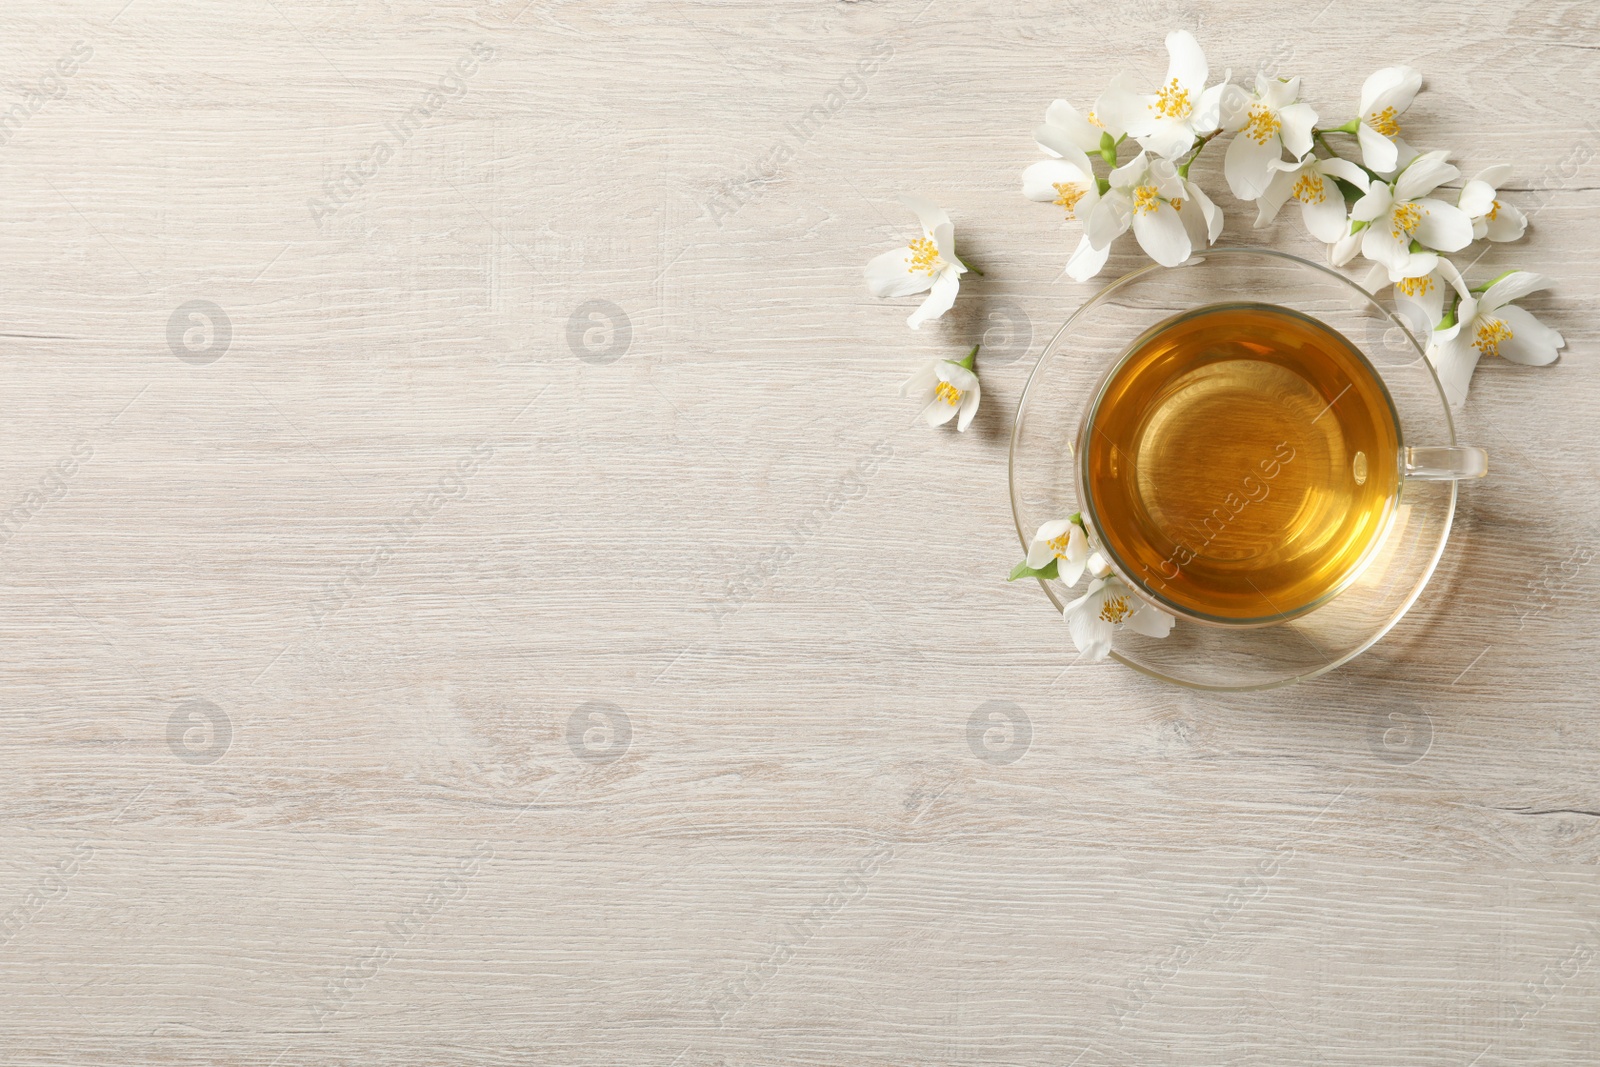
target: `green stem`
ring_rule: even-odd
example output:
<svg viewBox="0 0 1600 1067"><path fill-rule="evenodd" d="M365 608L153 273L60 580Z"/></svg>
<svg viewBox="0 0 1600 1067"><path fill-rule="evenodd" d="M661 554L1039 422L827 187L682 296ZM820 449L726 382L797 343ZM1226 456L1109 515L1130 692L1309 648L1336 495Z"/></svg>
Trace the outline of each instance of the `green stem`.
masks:
<svg viewBox="0 0 1600 1067"><path fill-rule="evenodd" d="M963 360L959 361L958 365L966 369L971 370L975 370L975 359L980 347L980 344L975 344L967 355Z"/></svg>
<svg viewBox="0 0 1600 1067"><path fill-rule="evenodd" d="M1360 119L1356 118L1340 126L1329 128L1323 132L1335 132L1356 135L1360 124Z"/></svg>
<svg viewBox="0 0 1600 1067"><path fill-rule="evenodd" d="M981 277L984 276L984 272L967 264L965 260L958 255L956 257L958 262L968 271Z"/></svg>
<svg viewBox="0 0 1600 1067"><path fill-rule="evenodd" d="M1472 293L1480 293L1484 292L1497 283L1517 271L1513 269L1501 273L1489 281L1470 289Z"/></svg>
<svg viewBox="0 0 1600 1067"><path fill-rule="evenodd" d="M1177 168L1177 173L1180 178L1187 179L1190 167L1207 144L1222 131L1216 130L1202 137L1187 160Z"/></svg>

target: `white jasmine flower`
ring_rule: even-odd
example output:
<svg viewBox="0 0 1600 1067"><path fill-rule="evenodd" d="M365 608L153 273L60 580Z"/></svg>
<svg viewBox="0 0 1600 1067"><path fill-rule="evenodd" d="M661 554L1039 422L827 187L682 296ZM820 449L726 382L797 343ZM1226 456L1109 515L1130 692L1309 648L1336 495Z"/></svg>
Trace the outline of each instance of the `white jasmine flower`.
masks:
<svg viewBox="0 0 1600 1067"><path fill-rule="evenodd" d="M1398 119L1410 106L1421 86L1422 78L1419 72L1407 66L1382 68L1364 81L1360 97L1359 114L1355 128L1365 165L1376 173L1392 173L1407 163L1401 151L1410 152L1409 147L1396 140L1401 128Z"/></svg>
<svg viewBox="0 0 1600 1067"><path fill-rule="evenodd" d="M1354 163L1337 157L1321 158L1309 156L1297 163L1272 162L1272 179L1259 198L1256 228L1272 221L1290 198L1300 202L1306 230L1319 240L1335 245L1349 235L1349 225L1344 196L1332 179L1339 178L1352 183L1364 192L1369 191L1370 183L1367 173ZM1359 241L1352 243L1349 252L1352 257Z"/></svg>
<svg viewBox="0 0 1600 1067"><path fill-rule="evenodd" d="M1090 560L1090 570L1098 575L1083 596L1066 605L1063 612L1075 647L1092 662L1102 660L1109 654L1115 630L1120 624L1151 638L1165 638L1175 622L1172 616L1137 598L1121 579L1112 574L1097 552Z"/></svg>
<svg viewBox="0 0 1600 1067"><path fill-rule="evenodd" d="M1098 184L1087 154L1064 135L1056 137L1052 134L1053 148L1042 136L1039 143L1056 157L1039 161L1027 167L1022 176L1023 193L1030 199L1041 202L1052 202L1064 209L1067 218L1086 222L1100 200ZM1081 281L1099 272L1109 254L1109 243L1099 251L1087 246L1086 236L1070 260L1067 268L1070 275Z"/></svg>
<svg viewBox="0 0 1600 1067"><path fill-rule="evenodd" d="M1039 528L1030 544L1026 559L1026 567L1037 572L1053 561L1057 563L1057 577L1069 586L1075 584L1083 573L1090 556L1087 537L1083 526L1070 518L1045 523Z"/></svg>
<svg viewBox="0 0 1600 1067"><path fill-rule="evenodd" d="M1464 402L1472 374L1481 356L1501 356L1523 365L1544 365L1554 361L1565 341L1559 332L1539 322L1532 314L1510 303L1552 284L1546 276L1515 270L1498 279L1479 295L1462 291L1454 325L1434 332L1429 355L1452 406Z"/></svg>
<svg viewBox="0 0 1600 1067"><path fill-rule="evenodd" d="M904 383L901 389L901 396L912 395L924 404L923 415L929 426L941 426L956 417L958 431L964 432L971 423L979 405L981 392L979 379L974 369L975 359L979 346L975 345L964 361L936 360L927 365Z"/></svg>
<svg viewBox="0 0 1600 1067"><path fill-rule="evenodd" d="M1179 211L1187 191L1170 160L1150 157L1142 151L1136 158L1111 172L1108 190L1099 200L1087 221L1085 238L1093 252L1106 252L1113 240L1131 227L1143 250L1162 266L1174 266L1188 259L1192 249L1191 238Z"/></svg>
<svg viewBox="0 0 1600 1067"><path fill-rule="evenodd" d="M865 272L869 290L879 298L903 296L928 291L929 295L908 320L908 326L916 330L928 319L940 317L954 304L959 287L959 277L968 270L955 253L953 225L946 211L922 198L902 197L902 202L918 216L924 234L905 247L881 254L869 263Z"/></svg>
<svg viewBox="0 0 1600 1067"><path fill-rule="evenodd" d="M1231 132L1239 131L1228 147L1224 163L1224 174L1235 197L1246 200L1258 199L1267 191L1274 174L1274 164L1280 163L1285 148L1296 161L1308 155L1312 147L1312 130L1319 117L1310 105L1298 100L1300 79L1282 80L1257 74L1255 93L1223 125Z"/></svg>
<svg viewBox="0 0 1600 1067"><path fill-rule="evenodd" d="M1426 195L1440 185L1460 175L1458 169L1444 161L1447 152L1437 151L1420 156L1403 169L1393 183L1372 182L1366 195L1352 207L1351 218L1370 224L1362 231L1361 254L1388 268L1391 281L1428 274L1437 263L1437 257L1427 250L1446 252L1462 249L1472 241L1472 222L1466 213L1456 206ZM1426 248L1421 251L1412 250L1413 240Z"/></svg>
<svg viewBox="0 0 1600 1067"><path fill-rule="evenodd" d="M1219 129L1221 99L1227 83L1226 73L1222 82L1209 88L1204 85L1209 74L1206 58L1194 36L1186 31L1174 31L1165 37L1170 60L1166 83L1154 94L1142 94L1132 89L1126 79L1118 78L1097 103L1096 115L1115 136L1120 131L1136 139L1145 151L1174 160L1190 150L1196 137Z"/></svg>
<svg viewBox="0 0 1600 1067"><path fill-rule="evenodd" d="M1511 176L1511 165L1502 164L1485 169L1464 185L1457 205L1472 219L1473 238L1501 242L1519 239L1526 230L1527 220L1522 211L1513 205L1498 199L1498 187Z"/></svg>

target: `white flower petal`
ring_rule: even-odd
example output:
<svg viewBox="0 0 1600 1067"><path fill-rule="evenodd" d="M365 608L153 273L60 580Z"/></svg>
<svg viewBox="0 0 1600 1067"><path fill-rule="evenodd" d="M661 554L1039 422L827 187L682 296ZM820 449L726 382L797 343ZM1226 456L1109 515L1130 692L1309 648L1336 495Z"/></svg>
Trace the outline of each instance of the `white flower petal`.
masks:
<svg viewBox="0 0 1600 1067"><path fill-rule="evenodd" d="M1410 165L1420 154L1417 150L1405 141L1402 137L1396 136L1393 140L1396 150L1396 161L1394 167L1387 171L1380 172L1384 180L1393 182L1398 173Z"/></svg>
<svg viewBox="0 0 1600 1067"><path fill-rule="evenodd" d="M1030 544L1025 561L1027 567L1034 570L1040 569L1047 565L1055 557L1053 551L1045 539L1037 537Z"/></svg>
<svg viewBox="0 0 1600 1067"><path fill-rule="evenodd" d="M1187 232L1177 210L1173 209L1169 203L1159 202L1155 210L1136 212L1131 226L1142 249L1154 260L1163 266L1172 267L1184 262L1192 253L1192 246Z"/></svg>
<svg viewBox="0 0 1600 1067"><path fill-rule="evenodd" d="M1363 120L1387 107L1393 107L1397 114L1407 109L1421 87L1422 79L1420 72L1407 66L1395 66L1381 69L1368 77L1361 88L1359 111Z"/></svg>
<svg viewBox="0 0 1600 1067"><path fill-rule="evenodd" d="M1225 219L1222 212L1198 184L1185 180L1183 183L1185 195L1185 207L1186 211L1191 202L1199 208L1205 222L1205 244L1214 243L1222 231ZM1192 239L1191 244L1200 243Z"/></svg>
<svg viewBox="0 0 1600 1067"><path fill-rule="evenodd" d="M1457 251L1472 242L1472 221L1460 208L1437 199L1425 198L1413 202L1424 211L1413 236L1425 246L1443 252Z"/></svg>
<svg viewBox="0 0 1600 1067"><path fill-rule="evenodd" d="M945 268L936 274L929 295L907 320L911 329L918 329L925 321L942 316L954 303L959 287L959 274L955 269Z"/></svg>
<svg viewBox="0 0 1600 1067"><path fill-rule="evenodd" d="M1431 250L1420 252L1408 252L1405 258L1398 266L1389 269L1389 278L1390 282L1398 282L1406 278L1422 277L1433 273L1441 261L1439 255Z"/></svg>
<svg viewBox="0 0 1600 1067"><path fill-rule="evenodd" d="M1402 269L1410 257L1407 241L1394 237L1386 220L1381 220L1362 231L1361 253L1368 259L1381 264L1388 268L1392 277L1399 277L1396 272Z"/></svg>
<svg viewBox="0 0 1600 1067"><path fill-rule="evenodd" d="M958 411L958 406L952 406L942 398L936 397L924 407L922 413L925 423L932 427L942 426L956 416Z"/></svg>
<svg viewBox="0 0 1600 1067"><path fill-rule="evenodd" d="M1444 292L1445 280L1436 274L1429 274L1426 286L1412 285L1413 294L1409 294L1397 284L1393 293L1397 312L1402 315L1418 336L1427 338L1438 325L1443 313Z"/></svg>
<svg viewBox="0 0 1600 1067"><path fill-rule="evenodd" d="M1277 215L1290 196L1300 172L1296 170L1275 170L1267 188L1256 200L1258 212L1255 227L1260 228L1270 223Z"/></svg>
<svg viewBox="0 0 1600 1067"><path fill-rule="evenodd" d="M1128 75L1121 75L1112 82L1096 103L1095 114L1114 138L1134 131L1135 127L1142 129L1147 127L1153 113L1149 107L1155 98L1138 93Z"/></svg>
<svg viewBox="0 0 1600 1067"><path fill-rule="evenodd" d="M1198 100L1188 121L1197 133L1205 134L1216 130L1221 126L1223 102L1224 96L1232 86L1226 79L1200 93Z"/></svg>
<svg viewBox="0 0 1600 1067"><path fill-rule="evenodd" d="M1440 185L1459 177L1459 169L1445 161L1449 153L1442 151L1433 151L1417 157L1407 164L1394 183L1394 196L1401 200L1416 200L1427 195Z"/></svg>
<svg viewBox="0 0 1600 1067"><path fill-rule="evenodd" d="M1506 306L1494 311L1495 316L1504 320L1512 332L1512 336L1499 342L1498 354L1514 363L1536 366L1545 365L1557 359L1559 349L1564 346L1564 340L1559 332L1545 325L1524 309L1513 306Z"/></svg>
<svg viewBox="0 0 1600 1067"><path fill-rule="evenodd" d="M1102 660L1109 654L1115 627L1100 616L1106 596L1102 590L1098 590L1091 586L1090 592L1068 604L1063 613L1074 645L1091 662Z"/></svg>
<svg viewBox="0 0 1600 1067"><path fill-rule="evenodd" d="M1515 169L1509 164L1495 164L1484 169L1474 176L1473 180L1483 182L1498 190L1512 175Z"/></svg>
<svg viewBox="0 0 1600 1067"><path fill-rule="evenodd" d="M924 291L933 285L933 278L924 271L911 271L912 250L908 247L886 252L871 260L865 270L865 277L870 291L879 298L904 296Z"/></svg>
<svg viewBox="0 0 1600 1067"><path fill-rule="evenodd" d="M939 379L936 372L937 360L927 364L920 368L908 379L901 386L900 393L902 397L913 395L922 400L926 400L932 397L934 390Z"/></svg>
<svg viewBox="0 0 1600 1067"><path fill-rule="evenodd" d="M1054 202L1061 193L1056 189L1057 184L1072 185L1087 191L1094 187L1093 179L1086 177L1079 167L1063 158L1039 160L1025 169L1022 175L1022 192L1028 199L1041 202Z"/></svg>
<svg viewBox="0 0 1600 1067"><path fill-rule="evenodd" d="M1248 119L1252 102L1252 96L1240 86L1224 81L1218 101L1218 125L1231 132L1240 129Z"/></svg>
<svg viewBox="0 0 1600 1067"><path fill-rule="evenodd" d="M935 245L946 269L951 269L955 274L965 273L967 268L960 263L955 253L953 224L948 221L944 221L935 226L929 234Z"/></svg>
<svg viewBox="0 0 1600 1067"><path fill-rule="evenodd" d="M1205 84L1208 74L1207 62L1202 49L1192 34L1184 29L1168 33L1165 43L1170 57L1168 72L1168 82L1176 79L1180 86L1196 95Z"/></svg>
<svg viewBox="0 0 1600 1067"><path fill-rule="evenodd" d="M1370 222L1381 219L1387 227L1387 217L1393 202L1392 192L1387 184L1376 182L1371 184L1369 191L1351 206L1351 219Z"/></svg>
<svg viewBox="0 0 1600 1067"><path fill-rule="evenodd" d="M1363 233L1348 233L1341 237L1338 242L1329 246L1329 263L1334 266L1342 266L1348 263L1357 253L1363 242Z"/></svg>
<svg viewBox="0 0 1600 1067"><path fill-rule="evenodd" d="M935 371L940 379L949 383L963 393L979 388L979 379L976 373L951 360L940 360L935 363Z"/></svg>
<svg viewBox="0 0 1600 1067"><path fill-rule="evenodd" d="M1515 271L1494 282L1481 296L1480 309L1485 312L1492 311L1506 304L1514 302L1531 293L1549 288L1553 285L1553 280L1543 274L1521 271Z"/></svg>
<svg viewBox="0 0 1600 1067"><path fill-rule="evenodd" d="M1315 164L1324 175L1330 175L1348 182L1365 192L1369 190L1371 183L1367 173L1352 161L1336 157L1320 160Z"/></svg>
<svg viewBox="0 0 1600 1067"><path fill-rule="evenodd" d="M1314 238L1327 243L1336 242L1348 229L1349 224L1343 197L1330 180L1325 183L1322 200L1303 203L1303 220L1308 231Z"/></svg>
<svg viewBox="0 0 1600 1067"><path fill-rule="evenodd" d="M1090 212L1085 225L1085 236L1096 250L1108 249L1111 241L1127 230L1131 221L1131 210L1125 198L1117 195L1108 195L1101 198Z"/></svg>
<svg viewBox="0 0 1600 1067"><path fill-rule="evenodd" d="M1059 99L1052 102L1047 111L1044 124L1035 131L1035 138L1041 146L1060 155L1065 155L1059 145L1070 144L1085 153L1098 150L1103 129L1094 125L1068 101Z"/></svg>
<svg viewBox="0 0 1600 1067"><path fill-rule="evenodd" d="M934 234L937 228L942 225L951 225L951 220L947 212L929 200L918 196L904 195L899 198L903 204L915 213L924 232L930 235Z"/></svg>
<svg viewBox="0 0 1600 1067"><path fill-rule="evenodd" d="M1064 270L1075 281L1083 282L1097 275L1103 268L1109 257L1111 246L1110 240L1101 248L1097 250L1092 245L1088 236L1084 234Z"/></svg>
<svg viewBox="0 0 1600 1067"><path fill-rule="evenodd" d="M1142 151L1139 155L1112 170L1108 179L1109 186L1114 189L1127 189L1137 186L1144 181L1149 169L1150 159Z"/></svg>
<svg viewBox="0 0 1600 1067"><path fill-rule="evenodd" d="M1396 165L1398 157L1398 150L1393 142L1363 122L1358 128L1358 140L1362 153L1364 165L1370 169L1381 173L1391 171Z"/></svg>
<svg viewBox="0 0 1600 1067"><path fill-rule="evenodd" d="M1457 204L1465 213L1474 218L1484 215L1494 207L1496 188L1481 179L1473 179L1464 184Z"/></svg>
<svg viewBox="0 0 1600 1067"><path fill-rule="evenodd" d="M1490 241L1501 242L1517 240L1526 232L1527 218L1520 209L1503 201L1496 201L1495 217L1481 219L1484 228L1482 235L1478 234L1475 226L1475 236L1486 236Z"/></svg>
<svg viewBox="0 0 1600 1067"><path fill-rule="evenodd" d="M1046 521L1038 528L1033 538L1033 543L1047 542L1054 539L1067 532L1077 524L1068 519Z"/></svg>
<svg viewBox="0 0 1600 1067"><path fill-rule="evenodd" d="M957 424L957 432L965 432L970 425L979 406L981 395L981 386L975 379L971 389L963 390Z"/></svg>
<svg viewBox="0 0 1600 1067"><path fill-rule="evenodd" d="M1256 77L1256 91L1262 102L1276 112L1298 100L1301 80L1298 76L1284 81L1274 77L1269 77L1263 73L1258 73Z"/></svg>
<svg viewBox="0 0 1600 1067"><path fill-rule="evenodd" d="M1296 158L1305 156L1312 149L1312 139L1311 132L1318 119L1315 109L1308 104L1301 101L1282 107L1277 113L1281 126L1280 137L1285 148Z"/></svg>
<svg viewBox="0 0 1600 1067"><path fill-rule="evenodd" d="M1174 617L1149 604L1142 604L1124 623L1130 630L1152 638L1165 638L1170 632L1175 621Z"/></svg>
<svg viewBox="0 0 1600 1067"><path fill-rule="evenodd" d="M1472 375L1478 361L1479 353L1469 340L1459 334L1441 341L1429 349L1429 355L1451 408L1459 407L1466 398Z"/></svg>
<svg viewBox="0 0 1600 1067"><path fill-rule="evenodd" d="M1274 174L1270 164L1282 158L1282 144L1275 138L1269 138L1262 144L1246 132L1233 138L1227 149L1224 160L1224 174L1230 189L1236 198L1254 201L1266 192Z"/></svg>
<svg viewBox="0 0 1600 1067"><path fill-rule="evenodd" d="M1141 147L1151 154L1170 160L1178 159L1190 150L1195 140L1195 129L1188 121L1171 118L1157 118L1148 125L1145 132L1135 136Z"/></svg>

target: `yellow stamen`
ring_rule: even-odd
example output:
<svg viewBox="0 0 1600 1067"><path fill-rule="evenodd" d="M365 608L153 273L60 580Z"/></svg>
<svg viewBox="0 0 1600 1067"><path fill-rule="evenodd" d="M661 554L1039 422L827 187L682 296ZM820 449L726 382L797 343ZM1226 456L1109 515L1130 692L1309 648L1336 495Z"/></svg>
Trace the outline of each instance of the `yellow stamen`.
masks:
<svg viewBox="0 0 1600 1067"><path fill-rule="evenodd" d="M1485 217L1488 220L1492 220L1496 219L1499 210L1501 206L1500 202L1497 200L1493 200L1491 208Z"/></svg>
<svg viewBox="0 0 1600 1067"><path fill-rule="evenodd" d="M1258 144L1263 145L1272 137L1278 134L1281 128L1280 120L1275 113L1263 105L1257 104L1252 107L1244 133Z"/></svg>
<svg viewBox="0 0 1600 1067"><path fill-rule="evenodd" d="M1391 217L1391 235L1397 239L1408 238L1418 226L1424 212L1419 206L1413 203L1407 202L1394 207Z"/></svg>
<svg viewBox="0 0 1600 1067"><path fill-rule="evenodd" d="M1098 118L1095 112L1092 109L1087 115L1087 120L1090 124L1103 129L1104 127L1102 122Z"/></svg>
<svg viewBox="0 0 1600 1067"><path fill-rule="evenodd" d="M1191 113L1192 109L1188 91L1180 87L1177 78L1172 78L1168 85L1158 90L1156 103L1151 106L1158 117L1185 118Z"/></svg>
<svg viewBox="0 0 1600 1067"><path fill-rule="evenodd" d="M1066 557L1068 546L1070 539L1071 530L1069 530L1058 537L1051 540L1047 543L1056 558L1061 559Z"/></svg>
<svg viewBox="0 0 1600 1067"><path fill-rule="evenodd" d="M1404 295L1415 298L1434 289L1434 284L1431 276L1425 276L1406 278L1397 283L1397 287Z"/></svg>
<svg viewBox="0 0 1600 1067"><path fill-rule="evenodd" d="M1081 186L1073 183L1054 183L1053 187L1058 193L1058 198L1053 202L1063 207L1069 214L1073 212L1077 203L1086 195L1087 190Z"/></svg>
<svg viewBox="0 0 1600 1067"><path fill-rule="evenodd" d="M1171 206L1176 210L1181 209L1183 201L1181 198L1175 198L1170 201Z"/></svg>
<svg viewBox="0 0 1600 1067"><path fill-rule="evenodd" d="M1325 184L1321 175L1313 172L1307 172L1302 174L1293 187L1292 194L1295 199L1303 203L1312 204L1319 204L1325 201Z"/></svg>
<svg viewBox="0 0 1600 1067"><path fill-rule="evenodd" d="M935 397L944 401L950 406L954 407L958 405L962 395L961 391L946 381L940 381L935 388Z"/></svg>
<svg viewBox="0 0 1600 1067"><path fill-rule="evenodd" d="M1399 133L1401 128L1397 120L1395 108L1391 106L1386 108L1381 112L1369 114L1365 123L1376 132L1386 137L1394 137Z"/></svg>
<svg viewBox="0 0 1600 1067"><path fill-rule="evenodd" d="M1481 355L1492 356L1499 355L1499 346L1504 342L1512 339L1515 335L1503 319L1492 319L1479 324L1473 344L1479 351Z"/></svg>
<svg viewBox="0 0 1600 1067"><path fill-rule="evenodd" d="M1154 185L1145 185L1134 189L1134 209L1136 213L1154 213L1159 206L1159 191Z"/></svg>
<svg viewBox="0 0 1600 1067"><path fill-rule="evenodd" d="M1126 596L1119 594L1109 598L1103 603L1099 616L1102 620L1115 624L1120 623L1132 614L1133 610Z"/></svg>
<svg viewBox="0 0 1600 1067"><path fill-rule="evenodd" d="M936 246L932 240L923 236L912 241L909 247L912 254L908 267L908 273L922 272L932 276L940 264L939 254Z"/></svg>

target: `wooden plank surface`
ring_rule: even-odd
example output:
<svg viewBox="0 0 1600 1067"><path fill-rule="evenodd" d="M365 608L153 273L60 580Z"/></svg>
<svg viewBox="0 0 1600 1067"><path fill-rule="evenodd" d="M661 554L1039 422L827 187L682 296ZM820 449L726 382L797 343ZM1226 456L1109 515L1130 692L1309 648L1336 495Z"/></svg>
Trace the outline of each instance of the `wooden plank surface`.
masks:
<svg viewBox="0 0 1600 1067"><path fill-rule="evenodd" d="M1587 3L1340 4L817 2L15 0L0 19L4 101L25 109L0 151L4 307L0 488L17 518L0 551L0 799L0 1061L17 1064L1263 1064L1593 1064L1600 1055L1600 724L1596 718L1596 338L1600 13ZM1493 476L1467 488L1440 578L1390 639L1333 676L1284 691L1220 697L1160 686L1113 663L1082 667L1038 588L1002 581L1018 554L1005 493L1006 441L1020 388L1043 342L1091 290L1058 278L1075 236L1017 191L1035 123L1057 95L1086 105L1120 68L1159 77L1164 32L1193 29L1217 70L1298 74L1327 116L1349 110L1371 69L1410 62L1428 79L1408 124L1420 145L1454 148L1465 169L1511 160L1531 234L1479 263L1551 272L1560 287L1528 302L1569 341L1552 368L1481 367L1461 430L1494 454ZM948 317L916 334L861 285L864 261L907 237L900 193L925 193L950 209L969 257L987 268ZM927 431L895 391L913 368L991 328L1001 308L1029 337L984 367L984 407L966 436ZM1224 241L1317 253L1291 212L1260 233L1226 191L1217 152L1194 170L1228 214ZM1111 257L1107 279L1141 262L1130 240ZM981 729L997 706L1014 728Z"/></svg>

